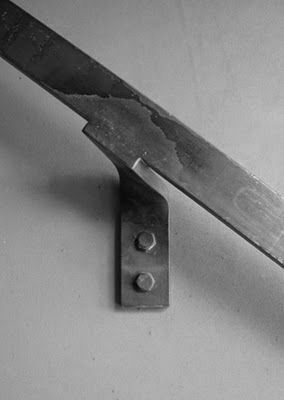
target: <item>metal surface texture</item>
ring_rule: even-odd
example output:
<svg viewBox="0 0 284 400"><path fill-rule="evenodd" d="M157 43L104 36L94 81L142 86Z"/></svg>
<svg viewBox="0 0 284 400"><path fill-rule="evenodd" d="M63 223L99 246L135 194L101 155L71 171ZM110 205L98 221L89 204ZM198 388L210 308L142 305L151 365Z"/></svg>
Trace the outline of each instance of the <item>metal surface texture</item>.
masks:
<svg viewBox="0 0 284 400"><path fill-rule="evenodd" d="M144 162L142 158L137 159L132 168L126 165L117 157L106 148L101 146L99 142L92 141L101 149L117 168L120 178L120 248L119 258L120 262L117 277L117 302L124 307L143 308L163 308L169 306L169 220L168 191L164 180ZM92 128L88 125L84 128L84 132Z"/></svg>
<svg viewBox="0 0 284 400"><path fill-rule="evenodd" d="M169 306L169 213L167 199L167 192L165 184L159 176L139 159L132 170L118 167L120 178L121 216L121 246L120 285L119 302L122 306L140 308L160 308Z"/></svg>
<svg viewBox="0 0 284 400"><path fill-rule="evenodd" d="M0 55L11 63L83 117L89 122L84 132L110 156L119 159L124 166L131 168L139 158L143 159L150 167L272 259L282 267L284 263L284 200L255 177L250 174L202 138L105 68L9 1L5 0L0 2Z"/></svg>

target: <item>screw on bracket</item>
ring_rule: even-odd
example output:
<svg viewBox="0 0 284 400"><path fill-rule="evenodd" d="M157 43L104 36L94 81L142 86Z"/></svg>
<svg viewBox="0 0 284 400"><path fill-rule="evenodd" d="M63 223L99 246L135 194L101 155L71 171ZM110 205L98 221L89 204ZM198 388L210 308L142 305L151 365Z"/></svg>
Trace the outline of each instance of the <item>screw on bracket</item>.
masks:
<svg viewBox="0 0 284 400"><path fill-rule="evenodd" d="M156 238L154 234L155 233L144 231L142 232L140 232L136 238L135 243L137 249L146 252L151 251L156 245Z"/></svg>
<svg viewBox="0 0 284 400"><path fill-rule="evenodd" d="M138 275L135 281L135 283L138 289L144 292L149 292L153 289L155 284L155 280L152 274L143 272Z"/></svg>

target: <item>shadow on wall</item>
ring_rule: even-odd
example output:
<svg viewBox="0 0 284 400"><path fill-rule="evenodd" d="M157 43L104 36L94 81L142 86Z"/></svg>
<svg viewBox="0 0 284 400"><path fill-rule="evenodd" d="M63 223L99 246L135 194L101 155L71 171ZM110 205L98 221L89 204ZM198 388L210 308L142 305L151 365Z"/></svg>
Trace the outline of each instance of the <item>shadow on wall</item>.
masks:
<svg viewBox="0 0 284 400"><path fill-rule="evenodd" d="M264 341L284 350L284 299L283 295L284 281L284 271L276 264L207 212L173 188L171 192L172 203L171 208L171 249L172 263L176 267L174 272L180 280L187 277L188 297L197 296L211 304L213 309L217 310L215 322L223 314L229 314L233 325L243 324L253 330L256 336L262 336Z"/></svg>
<svg viewBox="0 0 284 400"><path fill-rule="evenodd" d="M118 174L111 163L84 135L81 131L85 123L72 112L40 88L34 88L35 92L39 89L47 106L38 105L34 100L34 93L30 94L30 87L27 93L29 97L25 98L25 94L22 89L17 94L17 84L13 94L13 86L9 89L0 82L0 101L3 105L4 113L0 113L0 150L3 155L8 154L11 161L11 167L12 173L10 185L19 186L21 191L30 198L33 203L38 202L43 205L55 207L58 213L67 210L85 220L90 224L94 224L94 233L98 229L98 225L112 227L117 214L118 198ZM113 280L110 284L109 293L114 293L113 286ZM113 277L113 270L114 266L110 265L109 275ZM17 181L13 183L14 169ZM112 298L109 303L115 303Z"/></svg>
<svg viewBox="0 0 284 400"><path fill-rule="evenodd" d="M197 205L172 188L171 193L171 274L177 274L179 280L187 279L188 294L204 298L222 313L228 313L241 323L251 328L256 334L260 334L280 348L284 348L283 326L284 316L284 300L283 293L284 275L281 269ZM56 122L58 114L51 115L44 109L35 110L33 102L29 105L33 112L26 113L27 104L22 103L23 98L18 98L16 93L11 93L4 89L0 91L5 100L5 107L12 107L15 117L2 115L0 142L10 152L20 156L36 168L42 169L44 174L48 175L47 184L32 185L31 189L39 194L38 201L55 200L69 205L95 222L98 218L111 222L118 216L118 182L113 168L101 153L85 139L70 133L68 124L60 129ZM91 174L92 168L96 168L96 177ZM107 212L114 209L113 214ZM68 110L66 116L70 115Z"/></svg>

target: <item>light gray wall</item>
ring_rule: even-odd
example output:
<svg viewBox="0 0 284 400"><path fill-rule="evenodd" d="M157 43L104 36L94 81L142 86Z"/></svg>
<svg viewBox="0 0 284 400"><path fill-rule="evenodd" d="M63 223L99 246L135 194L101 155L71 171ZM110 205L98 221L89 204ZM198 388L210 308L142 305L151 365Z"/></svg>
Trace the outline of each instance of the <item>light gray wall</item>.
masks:
<svg viewBox="0 0 284 400"><path fill-rule="evenodd" d="M283 271L211 216L176 191L171 189L171 307L163 312L124 312L114 306L114 229L118 196L116 171L110 163L80 132L85 122L6 63L0 60L0 355L0 400L94 399L145 400L279 400L284 398L284 276ZM191 0L16 0L17 3L90 54L168 110L284 195L283 72L283 28L284 4L282 0Z"/></svg>

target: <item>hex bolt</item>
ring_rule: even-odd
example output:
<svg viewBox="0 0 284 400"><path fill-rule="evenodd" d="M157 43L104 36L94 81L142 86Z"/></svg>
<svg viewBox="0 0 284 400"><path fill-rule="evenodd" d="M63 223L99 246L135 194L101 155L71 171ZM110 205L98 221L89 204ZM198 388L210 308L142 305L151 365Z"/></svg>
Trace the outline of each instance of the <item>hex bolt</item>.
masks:
<svg viewBox="0 0 284 400"><path fill-rule="evenodd" d="M147 272L148 273L143 272L138 275L135 281L135 283L139 290L143 292L150 292L153 288L155 284L155 280L152 274Z"/></svg>
<svg viewBox="0 0 284 400"><path fill-rule="evenodd" d="M154 233L145 231L138 233L135 243L137 248L137 249L146 252L152 250L156 245L156 239Z"/></svg>

